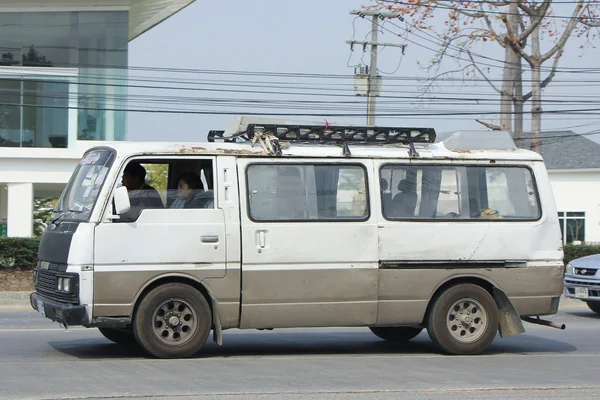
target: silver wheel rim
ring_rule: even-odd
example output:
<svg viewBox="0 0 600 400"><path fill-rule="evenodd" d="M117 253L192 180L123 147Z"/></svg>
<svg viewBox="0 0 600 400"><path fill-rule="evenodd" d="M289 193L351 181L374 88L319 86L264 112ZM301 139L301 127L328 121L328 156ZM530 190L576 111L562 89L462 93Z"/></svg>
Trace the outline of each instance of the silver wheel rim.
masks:
<svg viewBox="0 0 600 400"><path fill-rule="evenodd" d="M446 317L448 331L456 341L463 343L471 343L476 341L484 335L488 324L488 316L486 311L480 302L472 298L466 298L456 301L450 308Z"/></svg>
<svg viewBox="0 0 600 400"><path fill-rule="evenodd" d="M177 345L181 345L187 342L192 338L196 331L198 326L198 317L196 312L189 302L184 299L178 298L172 298L162 302L153 312L153 331L156 337L163 343L170 346Z"/></svg>

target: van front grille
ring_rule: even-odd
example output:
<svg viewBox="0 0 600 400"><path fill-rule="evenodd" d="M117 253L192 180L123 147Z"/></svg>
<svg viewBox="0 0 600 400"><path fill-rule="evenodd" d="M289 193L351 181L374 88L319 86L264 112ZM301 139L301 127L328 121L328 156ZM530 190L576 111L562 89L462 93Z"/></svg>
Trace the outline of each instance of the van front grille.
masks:
<svg viewBox="0 0 600 400"><path fill-rule="evenodd" d="M70 293L64 292L58 290L58 278L59 274L57 270L43 269L36 269L34 271L34 285L37 292L50 299L68 303L78 303L78 279L72 279L73 288L72 288ZM60 273L61 277L66 274Z"/></svg>

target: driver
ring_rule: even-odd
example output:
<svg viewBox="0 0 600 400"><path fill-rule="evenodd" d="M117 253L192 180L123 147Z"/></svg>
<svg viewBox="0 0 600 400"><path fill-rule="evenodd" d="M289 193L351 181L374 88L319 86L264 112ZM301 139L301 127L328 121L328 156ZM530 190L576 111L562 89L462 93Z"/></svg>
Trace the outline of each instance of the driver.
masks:
<svg viewBox="0 0 600 400"><path fill-rule="evenodd" d="M129 194L131 209L121 219L136 220L143 209L149 209L164 208L163 202L155 188L149 185L145 182L146 174L146 170L142 165L137 162L130 162L125 168L123 175L122 183L127 189Z"/></svg>

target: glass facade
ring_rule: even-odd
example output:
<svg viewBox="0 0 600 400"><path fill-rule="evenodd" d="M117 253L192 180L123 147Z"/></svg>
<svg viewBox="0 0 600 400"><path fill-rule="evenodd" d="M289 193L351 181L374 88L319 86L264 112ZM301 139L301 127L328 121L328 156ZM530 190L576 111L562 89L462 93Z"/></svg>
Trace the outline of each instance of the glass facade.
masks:
<svg viewBox="0 0 600 400"><path fill-rule="evenodd" d="M127 91L128 11L76 12L34 12L0 13L0 146L29 147L67 147L69 131L76 132L77 138L85 140L125 140L126 119L125 111ZM76 122L69 114L69 107L77 110ZM46 69L56 68L57 74L38 73ZM74 76L70 76L63 71L75 71Z"/></svg>

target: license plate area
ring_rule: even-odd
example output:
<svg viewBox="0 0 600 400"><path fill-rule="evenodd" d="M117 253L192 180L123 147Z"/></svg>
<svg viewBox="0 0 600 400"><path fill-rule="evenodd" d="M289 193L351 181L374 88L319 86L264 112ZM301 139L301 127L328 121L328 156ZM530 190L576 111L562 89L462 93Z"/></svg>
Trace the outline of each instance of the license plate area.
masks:
<svg viewBox="0 0 600 400"><path fill-rule="evenodd" d="M586 287L575 287L575 297L578 298L583 299L587 299L589 296L588 288Z"/></svg>

